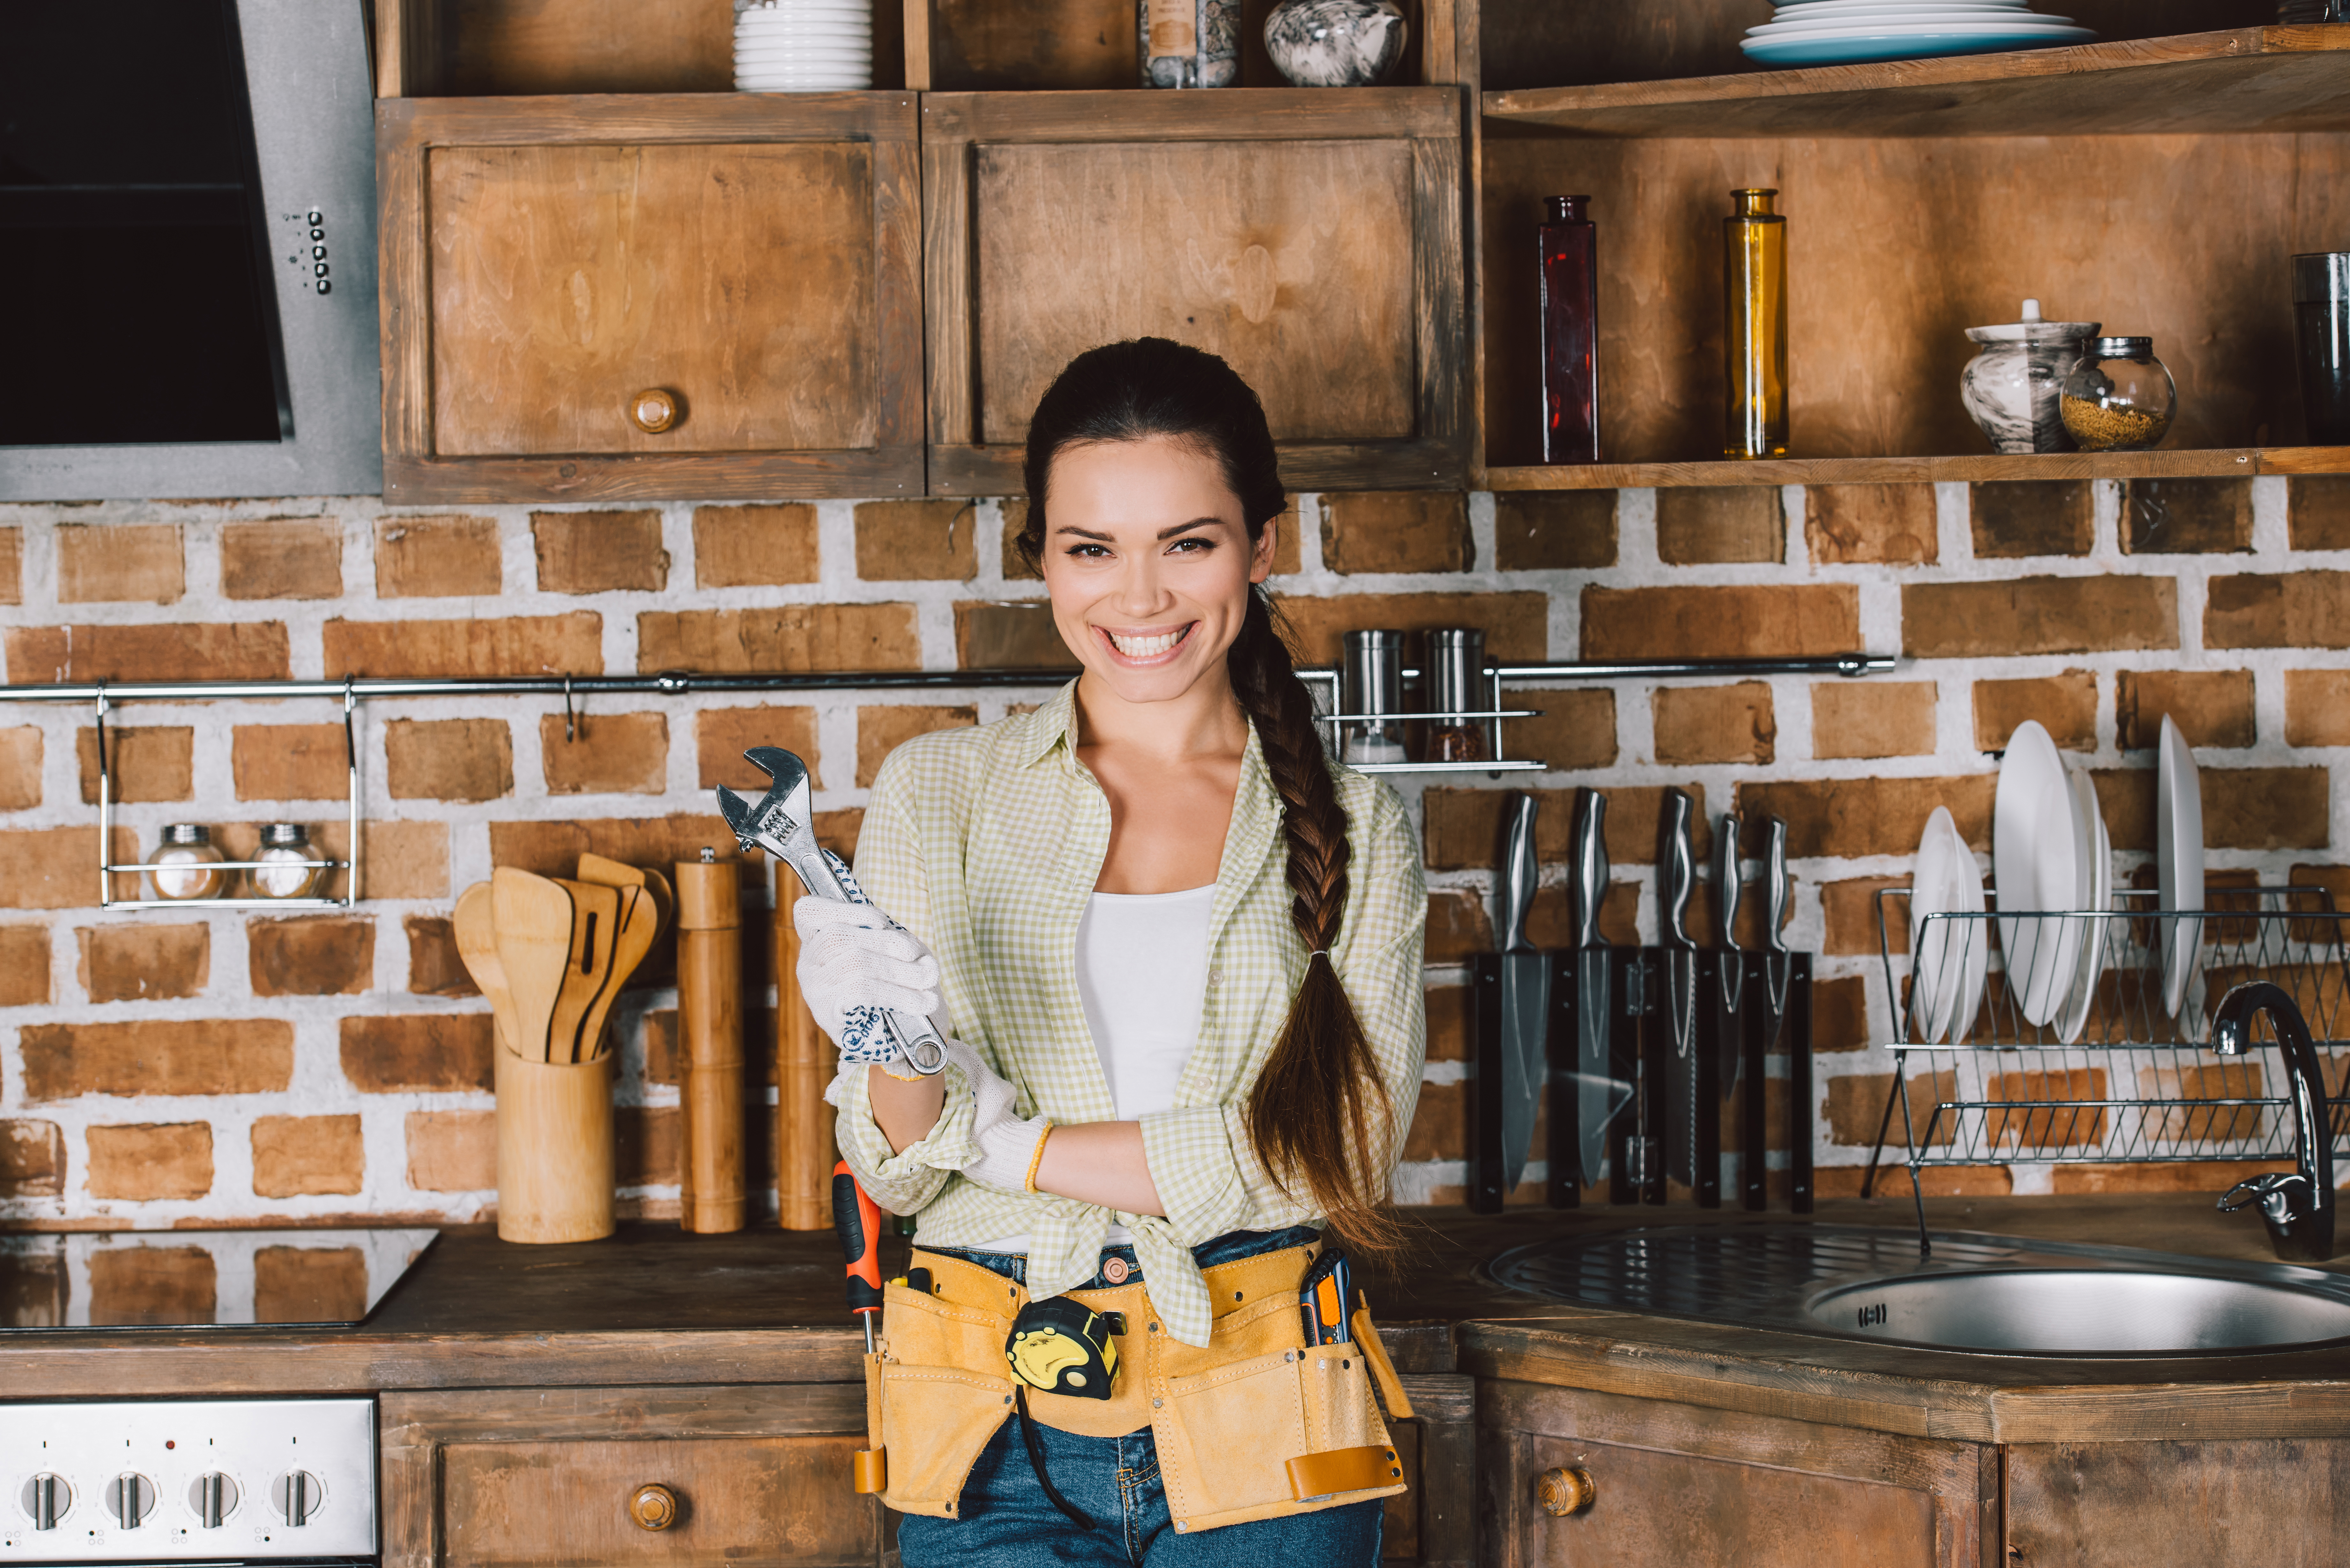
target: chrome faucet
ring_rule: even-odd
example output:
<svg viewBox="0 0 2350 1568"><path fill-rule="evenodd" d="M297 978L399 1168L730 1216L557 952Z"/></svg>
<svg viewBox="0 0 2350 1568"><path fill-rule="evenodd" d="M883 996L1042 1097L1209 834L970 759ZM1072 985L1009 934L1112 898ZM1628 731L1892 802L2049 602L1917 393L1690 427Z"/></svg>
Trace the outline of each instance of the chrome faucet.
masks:
<svg viewBox="0 0 2350 1568"><path fill-rule="evenodd" d="M2227 993L2217 1009L2211 1050L2221 1055L2242 1055L2251 1047L2253 1017L2265 1012L2288 1071L2295 1130L2295 1171L2267 1173L2239 1182L2218 1200L2223 1213L2257 1205L2280 1260L2324 1262L2334 1255L2334 1185L2331 1109L2320 1058L2303 1014L2286 992L2271 981L2252 981L2237 985Z"/></svg>

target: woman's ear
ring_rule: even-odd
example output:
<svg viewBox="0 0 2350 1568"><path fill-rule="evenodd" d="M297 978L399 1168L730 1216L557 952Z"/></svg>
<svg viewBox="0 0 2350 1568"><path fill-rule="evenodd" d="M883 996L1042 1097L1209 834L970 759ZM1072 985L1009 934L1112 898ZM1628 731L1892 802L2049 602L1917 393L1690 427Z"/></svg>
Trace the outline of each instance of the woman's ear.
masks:
<svg viewBox="0 0 2350 1568"><path fill-rule="evenodd" d="M1253 585L1263 584L1272 573L1277 545L1278 531L1285 513L1268 520L1254 542L1253 549L1249 581Z"/></svg>

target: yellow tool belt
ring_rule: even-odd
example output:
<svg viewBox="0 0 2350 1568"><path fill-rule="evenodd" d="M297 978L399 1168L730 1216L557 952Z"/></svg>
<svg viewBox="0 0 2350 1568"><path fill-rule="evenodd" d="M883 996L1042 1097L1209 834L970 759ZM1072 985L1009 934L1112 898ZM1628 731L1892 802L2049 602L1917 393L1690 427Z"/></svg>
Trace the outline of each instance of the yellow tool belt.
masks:
<svg viewBox="0 0 2350 1568"><path fill-rule="evenodd" d="M1123 1314L1113 1395L1107 1401L1028 1389L1030 1417L1064 1431L1107 1438L1151 1428L1172 1520L1189 1532L1400 1493L1406 1485L1371 1386L1375 1379L1391 1414L1408 1419L1412 1411L1366 1310L1352 1314L1352 1342L1306 1346L1298 1289L1319 1245L1305 1245L1203 1269L1216 1315L1209 1346L1186 1346L1164 1332L1143 1282L1066 1293L1098 1314ZM1012 1321L1030 1299L1024 1285L966 1261L916 1249L910 1264L931 1271L932 1292L886 1285L882 1334L866 1366L869 1430L887 1473L881 1501L899 1511L953 1519L972 1466L1014 1408L1018 1389L1003 1356Z"/></svg>

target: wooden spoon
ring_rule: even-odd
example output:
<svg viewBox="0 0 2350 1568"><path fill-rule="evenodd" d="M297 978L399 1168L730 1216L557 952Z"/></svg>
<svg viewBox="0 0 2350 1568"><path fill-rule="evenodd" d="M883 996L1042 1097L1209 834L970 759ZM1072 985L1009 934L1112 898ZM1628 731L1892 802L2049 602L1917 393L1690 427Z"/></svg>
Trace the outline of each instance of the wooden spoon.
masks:
<svg viewBox="0 0 2350 1568"><path fill-rule="evenodd" d="M495 950L515 1004L515 1050L525 1059L549 1060L550 1023L565 984L575 920L572 897L565 885L515 867L495 867L490 885Z"/></svg>
<svg viewBox="0 0 2350 1568"><path fill-rule="evenodd" d="M623 900L618 940L612 956L607 985L582 1023L579 1038L580 1060L592 1061L602 1055L602 1035L608 1012L632 972L639 965L658 935L659 909L650 889L642 887L620 889Z"/></svg>
<svg viewBox="0 0 2350 1568"><path fill-rule="evenodd" d="M562 986L549 1023L549 1061L573 1063L582 1060L581 1026L609 979L612 961L619 933L622 889L580 882L557 882L571 898L574 914Z"/></svg>
<svg viewBox="0 0 2350 1568"><path fill-rule="evenodd" d="M496 950L490 883L473 883L459 898L453 910L454 939L462 963L492 1006L496 1041L501 1047L518 1055L523 1054L518 1035L515 1002Z"/></svg>

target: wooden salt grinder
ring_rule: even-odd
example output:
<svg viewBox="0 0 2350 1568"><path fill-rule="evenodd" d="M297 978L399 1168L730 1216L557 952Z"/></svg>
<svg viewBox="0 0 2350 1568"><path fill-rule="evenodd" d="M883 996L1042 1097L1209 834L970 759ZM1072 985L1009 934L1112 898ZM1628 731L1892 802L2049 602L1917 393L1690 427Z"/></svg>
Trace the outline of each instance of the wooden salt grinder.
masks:
<svg viewBox="0 0 2350 1568"><path fill-rule="evenodd" d="M681 1096L683 1107L684 1147L681 1166L681 1223L687 1232L713 1233L739 1231L745 1224L744 1130L742 950L739 907L739 861L716 861L706 848L700 862L676 862Z"/></svg>
<svg viewBox="0 0 2350 1568"><path fill-rule="evenodd" d="M834 1108L823 1099L831 1051L797 986L795 971L801 945L791 918L791 896L798 885L788 870L778 867L774 948L777 986L777 1071L778 1095L776 1135L780 1226L789 1231L821 1231L833 1225L829 1189L835 1162Z"/></svg>

